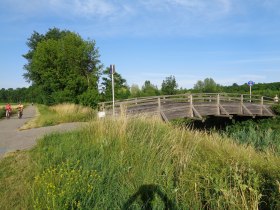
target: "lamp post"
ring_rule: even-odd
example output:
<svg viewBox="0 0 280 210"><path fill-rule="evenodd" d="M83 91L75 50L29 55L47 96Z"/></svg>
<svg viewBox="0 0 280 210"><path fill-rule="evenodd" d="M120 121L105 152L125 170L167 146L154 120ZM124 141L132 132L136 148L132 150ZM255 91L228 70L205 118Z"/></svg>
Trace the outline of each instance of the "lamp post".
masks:
<svg viewBox="0 0 280 210"><path fill-rule="evenodd" d="M112 80L112 95L113 109L113 116L115 116L115 104L114 89L114 77L115 69L115 65L110 65L110 72Z"/></svg>

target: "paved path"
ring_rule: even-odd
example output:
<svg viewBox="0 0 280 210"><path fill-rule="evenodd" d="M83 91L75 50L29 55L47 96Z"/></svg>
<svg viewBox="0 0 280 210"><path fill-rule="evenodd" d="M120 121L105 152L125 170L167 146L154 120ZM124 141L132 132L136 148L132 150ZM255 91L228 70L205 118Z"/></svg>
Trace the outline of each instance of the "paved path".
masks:
<svg viewBox="0 0 280 210"><path fill-rule="evenodd" d="M46 134L53 132L60 132L72 130L80 126L82 123L67 123L54 126L44 127L20 131L18 129L26 122L30 120L35 117L36 111L35 106L28 106L24 111L22 119L18 119L16 115L12 116L10 119L6 119L0 120L0 158L3 157L5 153L14 151L18 150L27 149L35 145L38 138L42 137Z"/></svg>

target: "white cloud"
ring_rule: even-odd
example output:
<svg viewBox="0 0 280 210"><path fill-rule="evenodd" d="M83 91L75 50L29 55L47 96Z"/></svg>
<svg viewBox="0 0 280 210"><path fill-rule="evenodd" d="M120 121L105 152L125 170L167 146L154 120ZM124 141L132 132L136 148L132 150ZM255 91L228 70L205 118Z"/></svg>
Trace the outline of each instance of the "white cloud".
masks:
<svg viewBox="0 0 280 210"><path fill-rule="evenodd" d="M177 10L185 11L189 13L189 14L193 14L197 16L209 17L210 16L219 16L219 15L228 13L231 10L232 0L178 0L146 0L141 2L145 5L146 9L157 11L169 12L173 12Z"/></svg>
<svg viewBox="0 0 280 210"><path fill-rule="evenodd" d="M115 6L111 3L109 1L101 0L49 0L49 4L52 9L58 11L62 12L71 13L77 16L84 17L95 16L99 16L104 17L109 16L115 12Z"/></svg>

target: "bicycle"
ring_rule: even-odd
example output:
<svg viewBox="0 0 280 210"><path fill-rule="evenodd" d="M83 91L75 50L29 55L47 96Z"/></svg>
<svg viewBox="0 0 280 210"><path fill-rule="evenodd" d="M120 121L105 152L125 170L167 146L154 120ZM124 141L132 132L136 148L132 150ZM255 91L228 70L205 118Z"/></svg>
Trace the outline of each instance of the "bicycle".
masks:
<svg viewBox="0 0 280 210"><path fill-rule="evenodd" d="M21 119L23 114L23 112L24 111L20 110L18 112L18 118Z"/></svg>
<svg viewBox="0 0 280 210"><path fill-rule="evenodd" d="M11 111L10 110L6 110L6 119L9 119L11 115Z"/></svg>

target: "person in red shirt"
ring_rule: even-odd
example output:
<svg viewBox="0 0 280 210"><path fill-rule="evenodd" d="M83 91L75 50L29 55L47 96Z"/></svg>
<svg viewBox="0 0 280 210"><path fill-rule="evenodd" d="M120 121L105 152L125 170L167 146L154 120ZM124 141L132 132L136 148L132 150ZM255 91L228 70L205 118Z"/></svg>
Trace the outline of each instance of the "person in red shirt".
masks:
<svg viewBox="0 0 280 210"><path fill-rule="evenodd" d="M12 110L11 105L9 103L5 106L6 114L6 118L10 118L10 117Z"/></svg>

